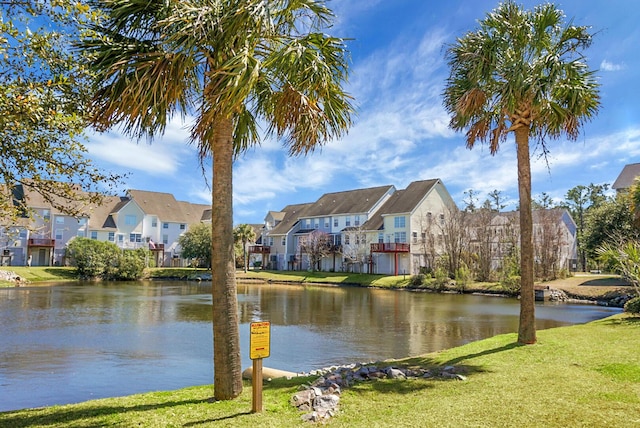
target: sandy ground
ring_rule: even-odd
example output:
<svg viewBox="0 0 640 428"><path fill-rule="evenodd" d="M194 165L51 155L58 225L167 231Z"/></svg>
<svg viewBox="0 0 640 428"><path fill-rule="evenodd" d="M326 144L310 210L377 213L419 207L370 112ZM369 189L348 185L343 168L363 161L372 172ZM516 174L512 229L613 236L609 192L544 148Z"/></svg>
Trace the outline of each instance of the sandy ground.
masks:
<svg viewBox="0 0 640 428"><path fill-rule="evenodd" d="M576 273L573 277L547 282L540 285L547 285L551 288L559 289L565 291L570 297L579 298L603 300L607 300L623 294L628 294L633 292L633 287L617 276L592 274L586 273Z"/></svg>

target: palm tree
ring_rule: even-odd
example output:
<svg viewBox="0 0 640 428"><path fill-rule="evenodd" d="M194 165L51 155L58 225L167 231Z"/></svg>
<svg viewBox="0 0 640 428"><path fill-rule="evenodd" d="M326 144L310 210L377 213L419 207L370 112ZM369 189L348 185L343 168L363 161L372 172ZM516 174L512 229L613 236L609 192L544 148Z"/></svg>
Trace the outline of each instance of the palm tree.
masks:
<svg viewBox="0 0 640 428"><path fill-rule="evenodd" d="M250 225L246 224L239 224L234 230L234 242L242 242L243 256L243 260L244 272L247 273L247 258L246 247L248 242L254 242L256 238L256 234L254 230Z"/></svg>
<svg viewBox="0 0 640 428"><path fill-rule="evenodd" d="M211 156L213 167L212 194L212 276L214 355L214 397L219 400L235 398L242 391L241 368L237 307L232 211L232 166L234 157L260 142L261 138L272 136L282 139L290 154L305 154L320 145L345 133L351 123L351 97L341 88L348 75L344 40L321 33L334 16L323 0L170 0L159 2L144 0L104 0L98 3L107 17L102 26L94 28L95 36L85 40L81 47L90 51L94 58L92 65L98 84L92 107L94 122L100 130L119 123L130 135L152 137L164 131L168 118L176 113L193 115L195 119L190 129L190 140L199 150L201 160ZM258 132L258 123L267 125L263 133Z"/></svg>
<svg viewBox="0 0 640 428"><path fill-rule="evenodd" d="M538 6L528 12L510 0L501 4L479 23L479 29L463 36L446 50L450 72L444 92L444 104L451 116L450 127L455 130L466 130L466 146L471 149L477 141L488 142L491 154L495 154L510 132L514 132L517 151L518 183L520 206L521 258L521 306L518 339L519 343L536 343L534 306L530 152L529 139L536 139L545 155L548 151L545 139L564 135L575 141L584 122L595 115L599 107L598 85L593 72L589 70L581 51L593 42L587 27L563 23L563 12L550 3Z"/></svg>

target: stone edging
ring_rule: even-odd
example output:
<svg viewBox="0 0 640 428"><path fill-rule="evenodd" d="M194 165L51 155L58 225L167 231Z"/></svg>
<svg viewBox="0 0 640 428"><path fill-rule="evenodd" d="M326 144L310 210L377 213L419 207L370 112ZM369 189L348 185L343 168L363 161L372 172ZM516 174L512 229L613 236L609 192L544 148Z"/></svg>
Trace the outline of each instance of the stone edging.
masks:
<svg viewBox="0 0 640 428"><path fill-rule="evenodd" d="M320 374L321 376L310 384L304 384L300 386L300 391L294 394L290 401L291 405L303 412L302 419L309 422L317 422L328 419L337 414L341 391L353 385L358 382L373 381L384 379L429 379L433 378L458 380L463 381L467 380L466 376L459 373L460 369L453 366L447 366L440 370L430 369L413 369L390 366L382 368L376 365L351 365L311 372L310 375Z"/></svg>

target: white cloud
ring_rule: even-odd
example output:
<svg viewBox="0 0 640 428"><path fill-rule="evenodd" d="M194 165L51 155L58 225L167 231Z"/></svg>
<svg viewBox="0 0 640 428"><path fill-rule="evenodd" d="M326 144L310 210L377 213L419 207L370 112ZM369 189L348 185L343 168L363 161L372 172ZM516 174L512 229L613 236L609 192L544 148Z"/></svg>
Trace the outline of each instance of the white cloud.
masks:
<svg viewBox="0 0 640 428"><path fill-rule="evenodd" d="M608 61L607 60L603 60L600 65L600 69L603 71L619 71L625 69L626 67L624 63L620 64L616 64Z"/></svg>
<svg viewBox="0 0 640 428"><path fill-rule="evenodd" d="M171 175L179 171L185 160L191 161L197 157L197 152L195 148L187 144L188 140L188 132L182 122L178 120L173 120L168 125L164 135L151 141L136 141L115 131L92 135L85 145L89 153L92 157L116 166L149 174L153 176Z"/></svg>

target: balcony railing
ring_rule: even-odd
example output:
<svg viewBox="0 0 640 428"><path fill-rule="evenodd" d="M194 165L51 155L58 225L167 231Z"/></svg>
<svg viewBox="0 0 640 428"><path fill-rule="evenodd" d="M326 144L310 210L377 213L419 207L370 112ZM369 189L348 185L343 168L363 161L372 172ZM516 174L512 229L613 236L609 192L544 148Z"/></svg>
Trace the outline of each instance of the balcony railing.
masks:
<svg viewBox="0 0 640 428"><path fill-rule="evenodd" d="M249 253L258 254L270 254L270 246L256 245L251 245L253 246L249 246L249 250L248 251Z"/></svg>
<svg viewBox="0 0 640 428"><path fill-rule="evenodd" d="M371 243L371 252L410 252L410 244L406 243Z"/></svg>
<svg viewBox="0 0 640 428"><path fill-rule="evenodd" d="M161 243L160 244L156 243L150 243L149 246L149 250L154 251L164 251L165 244Z"/></svg>
<svg viewBox="0 0 640 428"><path fill-rule="evenodd" d="M55 240L53 239L41 238L32 238L28 239L28 246L31 247L55 247Z"/></svg>

